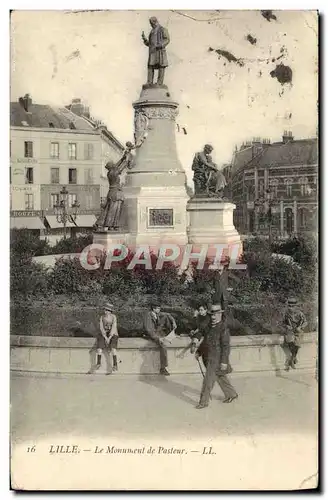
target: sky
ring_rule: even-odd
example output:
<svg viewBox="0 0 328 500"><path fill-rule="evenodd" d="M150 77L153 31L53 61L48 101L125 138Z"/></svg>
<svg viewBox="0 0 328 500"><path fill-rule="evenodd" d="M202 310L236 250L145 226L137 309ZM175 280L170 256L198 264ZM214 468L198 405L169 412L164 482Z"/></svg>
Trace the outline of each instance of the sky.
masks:
<svg viewBox="0 0 328 500"><path fill-rule="evenodd" d="M270 138L272 142L280 140L284 130L292 131L295 138L315 137L317 127L317 85L318 71L317 48L317 17L314 11L272 11L276 19L267 20L258 10L241 11L134 11L14 11L11 18L11 101L28 92L36 103L60 106L69 104L72 98L80 97L87 102L94 117L102 120L121 142L133 139L133 103L139 96L142 84L146 81L148 49L141 42L141 31L149 32L149 17L154 14L169 31L171 41L167 48L169 64L165 80L172 96L180 105L177 120L181 130L176 135L178 153L189 179L193 155L207 143L214 145L213 158L219 166L231 161L234 147L254 137ZM292 82L283 84L269 74L281 63L292 69ZM235 55L237 63L215 53L216 48ZM253 44L246 38L252 35Z"/></svg>

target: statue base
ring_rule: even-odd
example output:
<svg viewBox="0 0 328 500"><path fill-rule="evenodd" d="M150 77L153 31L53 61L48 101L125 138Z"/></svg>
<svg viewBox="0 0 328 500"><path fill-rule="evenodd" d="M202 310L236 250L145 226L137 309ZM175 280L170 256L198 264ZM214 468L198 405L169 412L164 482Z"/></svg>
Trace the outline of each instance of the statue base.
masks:
<svg viewBox="0 0 328 500"><path fill-rule="evenodd" d="M232 203L210 197L200 197L194 196L187 204L187 212L189 215L189 226L187 230L189 244L197 245L209 244L215 250L214 245L225 245L228 249L223 253L230 255L232 246L239 246L238 254L242 253L242 245L240 236L233 224L233 212L236 206Z"/></svg>
<svg viewBox="0 0 328 500"><path fill-rule="evenodd" d="M143 117L148 126L145 130L147 136L141 147L137 149L133 168L127 172L125 185L123 189L125 199L122 212L122 226L129 235L129 248L144 245L156 247L166 243L182 246L187 243L186 227L187 223L186 204L189 198L186 189L186 176L177 154L175 136L176 125L175 120L177 113L178 103L173 100L166 85L146 85L142 87L139 99L132 104L135 110L135 124Z"/></svg>
<svg viewBox="0 0 328 500"><path fill-rule="evenodd" d="M187 243L186 224L186 205L188 197L184 186L172 186L166 189L161 186L144 187L132 189L125 188L125 205L123 209L122 220L127 233L129 234L128 241L130 247L145 245L152 247L157 247L161 244L166 243L182 246Z"/></svg>
<svg viewBox="0 0 328 500"><path fill-rule="evenodd" d="M120 231L102 231L98 230L93 233L93 244L98 244L103 246L105 250L113 245L128 245L128 234L124 232Z"/></svg>

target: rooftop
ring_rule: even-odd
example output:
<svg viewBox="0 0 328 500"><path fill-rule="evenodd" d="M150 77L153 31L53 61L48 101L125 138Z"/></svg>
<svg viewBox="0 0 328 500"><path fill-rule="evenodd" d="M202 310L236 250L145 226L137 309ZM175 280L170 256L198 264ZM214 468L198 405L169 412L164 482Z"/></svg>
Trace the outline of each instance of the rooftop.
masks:
<svg viewBox="0 0 328 500"><path fill-rule="evenodd" d="M291 133L284 133L283 137L281 142L271 143L267 141L259 141L243 145L240 150L236 151L232 165L232 169L235 171L247 166L248 168L253 167L264 168L277 166L294 165L316 165L318 162L318 143L317 138L299 139L294 139Z"/></svg>
<svg viewBox="0 0 328 500"><path fill-rule="evenodd" d="M10 125L17 127L51 128L86 131L92 131L96 129L91 123L82 117L76 115L72 112L64 107L53 107L49 105L39 104L34 104L28 94L22 98L20 98L18 102L12 102L10 106Z"/></svg>
<svg viewBox="0 0 328 500"><path fill-rule="evenodd" d="M10 107L10 125L13 127L29 127L47 129L56 129L73 130L87 132L97 132L101 134L103 138L116 146L119 151L125 149L120 142L107 128L103 123L90 117L89 108L82 103L81 99L73 99L72 104L64 107L56 107L48 105L34 103L27 93L24 97L20 97L18 102L11 102Z"/></svg>

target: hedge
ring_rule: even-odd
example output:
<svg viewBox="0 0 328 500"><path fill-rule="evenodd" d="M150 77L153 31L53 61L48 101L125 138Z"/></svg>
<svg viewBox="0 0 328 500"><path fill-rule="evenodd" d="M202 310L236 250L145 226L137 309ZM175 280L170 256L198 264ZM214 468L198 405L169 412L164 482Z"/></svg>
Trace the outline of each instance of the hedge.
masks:
<svg viewBox="0 0 328 500"><path fill-rule="evenodd" d="M61 335L93 335L97 331L98 317L103 303L108 300L115 301L117 308L122 336L140 335L142 331L142 316L149 301L154 297L158 297L164 307L176 315L180 331L189 330L192 307L201 302L211 303L218 273L208 269L208 262L203 270L195 270L193 282L186 283L172 263L166 263L162 270L145 270L143 265L128 271L127 265L134 255L129 254L124 261L114 263L110 270L103 269L104 257L99 269L94 271L83 269L77 257L70 260L58 259L52 271L32 261L32 256L40 250L35 239L23 236L18 232L12 241L10 284L12 301L12 332L24 335L38 334ZM281 329L281 320L286 299L290 295L296 296L302 304L311 328L317 315L314 298L317 290L316 247L306 242L287 241L283 243L300 265L281 259L273 258L267 244L261 246L261 240L255 238L247 243L243 257L248 271L228 271L228 288L232 288L229 300L232 313L236 324L234 334L277 332ZM153 269L156 263L156 256L151 255Z"/></svg>

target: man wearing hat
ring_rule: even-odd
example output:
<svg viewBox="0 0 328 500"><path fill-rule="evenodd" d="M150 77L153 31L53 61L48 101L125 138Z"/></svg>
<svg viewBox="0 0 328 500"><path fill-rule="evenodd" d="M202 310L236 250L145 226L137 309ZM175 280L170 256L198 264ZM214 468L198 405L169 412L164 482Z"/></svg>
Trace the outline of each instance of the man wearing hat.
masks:
<svg viewBox="0 0 328 500"><path fill-rule="evenodd" d="M97 362L95 368L90 370L89 374L100 368L101 364L101 358L103 349L108 349L112 355L113 359L113 371L118 371L117 358L117 350L118 340L117 317L113 312L114 308L113 304L107 303L104 308L104 314L100 318L100 324L99 322L100 331L97 336L97 342L96 346L97 350Z"/></svg>
<svg viewBox="0 0 328 500"><path fill-rule="evenodd" d="M285 366L285 370L289 371L290 367L294 369L297 362L297 356L300 346L301 346L300 335L307 324L306 318L301 310L298 306L297 299L293 297L288 299L287 304L287 310L284 317L283 323L286 329L284 335L284 345L287 350L288 354Z"/></svg>
<svg viewBox="0 0 328 500"><path fill-rule="evenodd" d="M211 307L210 313L211 317L211 326L208 332L207 340L208 348L208 357L206 369L206 373L204 379L199 403L196 408L201 409L207 407L209 403L210 395L216 379L225 396L224 403L230 403L239 396L226 375L231 373L232 369L229 363L230 345L230 335L227 327L226 320L223 316L224 311L220 305L216 304Z"/></svg>
<svg viewBox="0 0 328 500"><path fill-rule="evenodd" d="M147 335L158 345L160 354L160 374L167 376L171 374L167 370L168 365L167 348L166 350L164 338L171 332L176 330L177 325L172 315L166 312L161 312L160 304L156 301L153 301L150 306L150 310L146 314L144 320L144 328Z"/></svg>

